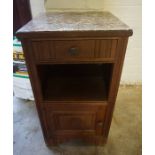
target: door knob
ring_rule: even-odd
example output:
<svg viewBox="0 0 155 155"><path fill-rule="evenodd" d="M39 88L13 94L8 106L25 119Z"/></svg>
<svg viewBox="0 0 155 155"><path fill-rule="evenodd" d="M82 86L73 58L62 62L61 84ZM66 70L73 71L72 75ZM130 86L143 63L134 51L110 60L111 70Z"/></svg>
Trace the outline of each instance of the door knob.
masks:
<svg viewBox="0 0 155 155"><path fill-rule="evenodd" d="M99 122L97 125L101 127L103 126L103 122Z"/></svg>

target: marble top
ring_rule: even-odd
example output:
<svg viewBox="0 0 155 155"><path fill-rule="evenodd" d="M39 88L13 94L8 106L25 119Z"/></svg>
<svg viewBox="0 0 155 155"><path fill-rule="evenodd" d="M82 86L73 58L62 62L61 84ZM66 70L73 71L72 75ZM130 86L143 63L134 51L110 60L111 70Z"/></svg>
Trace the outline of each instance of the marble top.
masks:
<svg viewBox="0 0 155 155"><path fill-rule="evenodd" d="M53 32L58 31L99 31L122 30L126 31L127 30L131 30L129 27L112 14L109 12L53 12L49 13L43 13L39 15L25 25L20 29L19 29L17 33L34 32L43 32L48 31Z"/></svg>

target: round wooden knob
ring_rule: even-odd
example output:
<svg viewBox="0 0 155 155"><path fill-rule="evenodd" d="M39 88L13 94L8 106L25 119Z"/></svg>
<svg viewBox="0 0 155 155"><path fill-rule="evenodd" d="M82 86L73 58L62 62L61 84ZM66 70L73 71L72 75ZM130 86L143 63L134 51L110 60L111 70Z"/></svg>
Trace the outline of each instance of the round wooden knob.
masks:
<svg viewBox="0 0 155 155"><path fill-rule="evenodd" d="M77 53L79 53L77 48L76 47L72 47L69 49L69 53L71 56L75 56L79 54Z"/></svg>

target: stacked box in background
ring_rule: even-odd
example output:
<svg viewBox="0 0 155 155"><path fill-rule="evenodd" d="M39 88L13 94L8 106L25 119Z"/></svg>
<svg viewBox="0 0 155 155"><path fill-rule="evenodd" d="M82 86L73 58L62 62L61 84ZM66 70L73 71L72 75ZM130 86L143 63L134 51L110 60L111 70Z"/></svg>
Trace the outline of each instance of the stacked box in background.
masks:
<svg viewBox="0 0 155 155"><path fill-rule="evenodd" d="M13 87L14 95L19 98L31 100L34 100L33 94L29 78L27 70L25 63L23 52L21 44L21 42L14 37L13 42Z"/></svg>

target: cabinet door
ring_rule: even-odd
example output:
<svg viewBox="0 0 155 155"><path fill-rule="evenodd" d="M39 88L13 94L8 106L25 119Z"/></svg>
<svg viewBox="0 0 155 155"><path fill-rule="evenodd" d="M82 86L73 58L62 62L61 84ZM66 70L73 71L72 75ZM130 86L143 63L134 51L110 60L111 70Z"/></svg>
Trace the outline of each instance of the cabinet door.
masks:
<svg viewBox="0 0 155 155"><path fill-rule="evenodd" d="M104 124L104 120L106 108L105 106L88 106L88 109L86 106L78 105L73 105L75 106L70 105L66 105L64 106L59 106L58 108L54 107L46 108L46 110L45 115L48 127L48 131L51 136L51 134L58 135L63 135L68 134L75 135L82 134L101 135L103 130Z"/></svg>

